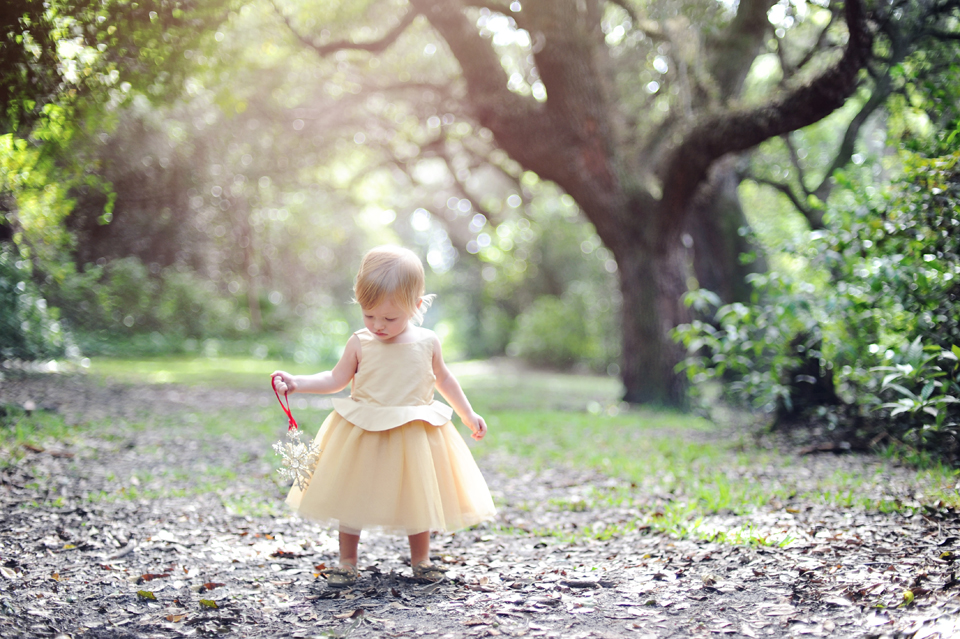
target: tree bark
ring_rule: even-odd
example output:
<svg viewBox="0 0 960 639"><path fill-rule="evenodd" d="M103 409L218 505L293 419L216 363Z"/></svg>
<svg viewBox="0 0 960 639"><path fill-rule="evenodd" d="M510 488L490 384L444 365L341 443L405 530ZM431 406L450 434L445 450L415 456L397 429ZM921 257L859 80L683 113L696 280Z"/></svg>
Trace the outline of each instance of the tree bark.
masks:
<svg viewBox="0 0 960 639"><path fill-rule="evenodd" d="M669 338L670 331L676 326L689 320L689 313L680 300L687 289L684 251L677 244L653 251L635 250L616 255L619 269L622 304L623 347L622 356L622 377L625 389L624 400L631 403L682 407L686 406L686 380L673 369L685 356L682 347Z"/></svg>
<svg viewBox="0 0 960 639"><path fill-rule="evenodd" d="M749 226L738 193L740 181L735 165L739 158L729 157L713 166L709 179L701 188L692 204L684 232L692 241L691 245L693 272L698 286L716 293L724 303L747 302L750 298L751 288L747 280L748 275L765 270L766 266L762 255L757 254L753 262L743 263L741 256L758 250L742 231Z"/></svg>

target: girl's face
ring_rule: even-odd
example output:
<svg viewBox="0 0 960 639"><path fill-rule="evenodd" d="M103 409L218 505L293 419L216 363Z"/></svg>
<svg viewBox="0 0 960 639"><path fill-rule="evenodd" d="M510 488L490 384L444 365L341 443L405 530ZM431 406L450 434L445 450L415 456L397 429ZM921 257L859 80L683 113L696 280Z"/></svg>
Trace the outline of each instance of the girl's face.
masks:
<svg viewBox="0 0 960 639"><path fill-rule="evenodd" d="M412 316L395 304L392 297L387 297L374 307L362 309L365 327L381 342L391 342L406 330Z"/></svg>

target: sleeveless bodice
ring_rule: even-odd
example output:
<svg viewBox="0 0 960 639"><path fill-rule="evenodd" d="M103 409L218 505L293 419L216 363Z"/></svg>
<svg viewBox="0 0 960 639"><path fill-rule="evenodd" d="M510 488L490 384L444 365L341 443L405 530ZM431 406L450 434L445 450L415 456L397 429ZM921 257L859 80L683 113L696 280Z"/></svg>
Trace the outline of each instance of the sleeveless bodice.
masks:
<svg viewBox="0 0 960 639"><path fill-rule="evenodd" d="M361 343L360 363L354 378L350 397L333 399L334 409L354 425L369 431L384 431L418 419L439 426L451 420L452 408L434 399L433 349L434 332L421 328L421 338L413 342L384 344L366 329L355 332Z"/></svg>

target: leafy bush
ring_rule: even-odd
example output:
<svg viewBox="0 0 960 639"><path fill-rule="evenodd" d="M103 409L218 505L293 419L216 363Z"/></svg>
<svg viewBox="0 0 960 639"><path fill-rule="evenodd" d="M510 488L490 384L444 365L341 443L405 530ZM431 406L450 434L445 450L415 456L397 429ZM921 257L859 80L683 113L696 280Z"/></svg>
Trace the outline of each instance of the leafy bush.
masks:
<svg viewBox="0 0 960 639"><path fill-rule="evenodd" d="M162 273L160 289L156 298L155 316L157 323L168 331L184 337L201 338L211 336L228 336L237 332L235 319L238 312L233 301L219 294L213 282L201 279L193 272L167 269Z"/></svg>
<svg viewBox="0 0 960 639"><path fill-rule="evenodd" d="M618 356L617 342L609 336L615 333L610 325L615 321L610 312L599 312L595 306L588 303L588 296L573 288L561 298L554 296L541 296L517 318L517 327L509 351L534 364L564 369L581 365L598 372L605 372Z"/></svg>
<svg viewBox="0 0 960 639"><path fill-rule="evenodd" d="M0 360L16 359L31 360L59 357L66 352L67 340L58 318L58 309L48 306L47 302L31 279L29 271L13 249L0 246Z"/></svg>
<svg viewBox="0 0 960 639"><path fill-rule="evenodd" d="M219 292L213 282L203 279L192 271L169 267L154 275L137 257L128 257L101 265L88 265L84 271L67 274L62 284L52 284L48 287L50 296L63 311L64 318L80 335L85 346L100 353L102 342L123 338L125 344L133 344L132 337L143 335L149 336L148 342L157 343L157 335L162 334L160 341L176 350L175 345L189 339L236 337L242 332L238 327L238 309L232 298Z"/></svg>
<svg viewBox="0 0 960 639"><path fill-rule="evenodd" d="M95 292L101 307L106 315L113 320L114 329L123 332L134 332L136 327L153 329L157 328L155 304L159 288L158 282L152 278L146 266L136 257L128 257L109 262L103 271L104 275L101 285L96 287Z"/></svg>
<svg viewBox="0 0 960 639"><path fill-rule="evenodd" d="M753 304L720 306L712 322L698 321L678 328L675 337L686 345L692 356L683 364L696 389L704 380L720 380L727 398L765 412L793 410L799 388L828 383L831 392L804 407L807 414L833 426L855 424L874 439L888 436L916 450L935 450L950 458L960 457L958 361L960 354L960 153L934 159L905 154L906 177L875 202L861 196L848 210L834 212L829 230L811 233L795 251L808 262L807 280L793 280L777 272L755 277ZM688 295L688 302L706 309L716 299L705 293ZM829 401L834 388L840 401Z"/></svg>

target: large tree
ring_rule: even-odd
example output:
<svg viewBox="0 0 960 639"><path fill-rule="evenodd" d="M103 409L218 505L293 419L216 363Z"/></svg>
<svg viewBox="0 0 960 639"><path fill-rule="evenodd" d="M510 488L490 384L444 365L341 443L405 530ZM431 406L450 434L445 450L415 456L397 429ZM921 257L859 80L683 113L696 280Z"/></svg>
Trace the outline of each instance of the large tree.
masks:
<svg viewBox="0 0 960 639"><path fill-rule="evenodd" d="M330 60L314 78L317 88L357 70L356 60L366 56L370 63L404 53L391 67L406 65L413 37L445 45L447 56L431 57L437 74L402 78L389 87L371 81L372 91L416 103L423 92L441 104L444 123L448 109L476 123L519 166L557 184L575 199L617 261L622 295L623 373L627 401L681 404L684 397L683 380L673 371L682 354L669 338L670 329L687 318L680 299L689 286L691 260L702 283L718 288L743 276L732 267L741 248L736 230L741 223L730 156L821 119L843 105L855 89L872 44L863 0L849 0L841 11L827 2L809 6L842 17L815 28L806 55L781 69L789 81L760 91L746 91L748 73L760 57L773 51L784 38L768 17L774 0L741 0L735 7L713 0L650 0L535 0L504 2L493 0L374 0L345 3L277 2L276 11L299 42ZM145 88L159 87L181 67L169 64L201 30L200 26L231 15L243 16L247 3L237 0L235 14L206 2L201 14L189 3L155 0L133 4L77 2L83 41L102 52L103 70L117 69L123 77L156 78ZM491 23L494 17L526 41L507 53ZM443 137L421 142L421 155L452 159ZM311 14L327 16L332 11L345 19L321 25ZM21 35L30 20L19 20L4 35ZM365 83L349 80L348 94L367 89ZM806 3L781 1L791 12Z"/></svg>
<svg viewBox="0 0 960 639"><path fill-rule="evenodd" d="M327 33L322 43L293 20L286 20L299 37L323 55L350 48L378 54L388 49L409 26L424 18L461 68L452 90L467 115L492 133L495 143L523 168L559 185L575 199L617 261L622 295L623 375L627 401L681 405L685 395L683 379L673 371L683 354L669 337L671 329L688 318L681 299L688 288L691 231L715 222L718 229L727 222L712 217L730 191L726 157L822 119L843 105L856 89L859 74L870 54L872 38L862 0L848 0L843 11L846 26L835 56L821 59L819 72L811 72L748 103L743 102L745 78L773 34L768 15L774 0L741 0L734 10L715 2L648 4L646 16L640 4L622 0L529 0L507 4L488 0L412 0L373 3L381 20L392 11L396 14L382 39L359 42ZM539 91L523 91L483 22L490 15L508 16L515 28L529 34L529 56L523 61L528 82L537 84ZM636 99L644 90L635 78L646 76L651 63L676 78L669 96L648 84L646 101ZM647 46L637 48L649 55L619 55L614 47L627 31ZM620 33L611 38L610 15L617 15ZM810 59L830 39L823 37L811 49ZM722 231L697 234L708 240Z"/></svg>

